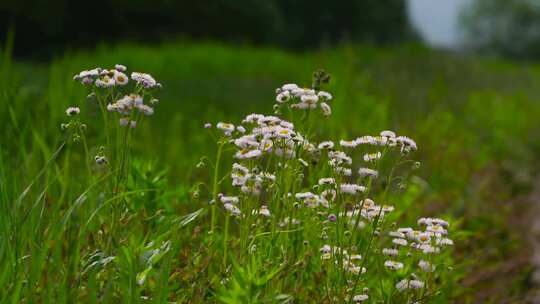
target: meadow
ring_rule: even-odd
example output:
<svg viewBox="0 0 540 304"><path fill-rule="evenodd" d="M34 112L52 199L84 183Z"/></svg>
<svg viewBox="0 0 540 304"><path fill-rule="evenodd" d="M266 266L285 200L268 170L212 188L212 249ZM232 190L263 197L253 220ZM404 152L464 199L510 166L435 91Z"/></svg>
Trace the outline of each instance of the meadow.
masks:
<svg viewBox="0 0 540 304"><path fill-rule="evenodd" d="M0 118L3 123L0 140L0 211L2 215L0 240L1 302L121 302L236 303L329 303L347 298L340 294L313 299L326 272L313 272L310 278L303 277L319 264L252 260L245 256L234 256L235 248L247 248L248 237L239 235L250 227L231 226L239 232L238 242L232 241L229 256L227 242L208 234L212 213L210 201L219 197L199 183L216 184L211 164L215 159L218 146L204 127L205 123L239 122L250 113L272 113L278 87L291 82L310 87L313 71L322 68L332 76L324 90L332 93L332 116L313 120L309 131L323 138L350 139L387 130L414 138L419 150L411 154L420 164L406 180L406 186L390 196L399 213L392 220L411 226L421 217L440 217L450 222L454 244L443 257L446 271L437 278L437 290L416 300L433 303L524 300L530 273L528 241L530 193L536 181L540 148L539 65L468 57L431 50L415 45L387 48L352 45L314 52L296 53L274 49L231 46L209 43L175 42L151 47L123 44L70 53L53 60L50 64L12 61L8 44L3 48L0 67ZM131 141L131 157L125 189L111 198L104 194L106 176L92 162L105 138L99 108L87 98L88 90L72 79L73 75L96 66L107 67L123 64L131 70L150 72L163 86L153 115L138 125ZM60 126L68 120L65 111L69 106L79 106L86 129L88 155ZM380 297L391 304L393 295L385 292L395 284L380 279ZM221 168L231 168L233 152L228 151ZM305 283L288 290L289 278ZM112 207L115 200L123 201L123 208ZM319 254L318 247L306 257ZM280 238L276 244L288 244ZM345 280L338 275L332 280ZM307 240L322 245L319 240Z"/></svg>

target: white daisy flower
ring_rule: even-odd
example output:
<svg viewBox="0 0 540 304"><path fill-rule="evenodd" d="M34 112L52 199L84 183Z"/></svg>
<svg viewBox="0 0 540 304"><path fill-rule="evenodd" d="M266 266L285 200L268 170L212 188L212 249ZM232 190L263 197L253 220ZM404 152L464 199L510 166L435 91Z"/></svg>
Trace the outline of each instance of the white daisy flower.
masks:
<svg viewBox="0 0 540 304"><path fill-rule="evenodd" d="M410 280L409 283L409 288L414 289L422 289L424 286L425 285L423 281L417 280Z"/></svg>
<svg viewBox="0 0 540 304"><path fill-rule="evenodd" d="M299 86L296 84L293 83L289 84L284 84L281 88L282 91L291 91L299 89Z"/></svg>
<svg viewBox="0 0 540 304"><path fill-rule="evenodd" d="M340 189L342 193L353 194L353 195L358 193L359 192L364 192L366 189L366 187L360 185L354 184L346 184L346 183L340 185Z"/></svg>
<svg viewBox="0 0 540 304"><path fill-rule="evenodd" d="M310 104L316 104L319 99L319 97L317 95L313 94L305 94L301 96L301 100L303 103Z"/></svg>
<svg viewBox="0 0 540 304"><path fill-rule="evenodd" d="M378 176L378 171L372 169L366 168L359 168L358 171L358 175L361 177L370 177L377 178Z"/></svg>
<svg viewBox="0 0 540 304"><path fill-rule="evenodd" d="M230 203L225 203L224 206L225 210L226 210L232 214L232 215L237 216L238 216L242 214L239 208L236 206Z"/></svg>
<svg viewBox="0 0 540 304"><path fill-rule="evenodd" d="M424 260L420 260L418 264L418 265L423 271L427 272L431 272L435 271L435 266L432 266L429 262Z"/></svg>
<svg viewBox="0 0 540 304"><path fill-rule="evenodd" d="M340 140L340 146L350 148L355 148L358 144L355 140L349 141L344 140Z"/></svg>
<svg viewBox="0 0 540 304"><path fill-rule="evenodd" d="M236 129L238 132L243 134L247 131L246 130L243 126L239 125L241 126L237 126Z"/></svg>
<svg viewBox="0 0 540 304"><path fill-rule="evenodd" d="M398 228L397 231L405 234L408 235L408 234L413 232L414 231L413 229L409 227L404 227L406 228Z"/></svg>
<svg viewBox="0 0 540 304"><path fill-rule="evenodd" d="M280 103L284 103L288 101L291 97L291 95L289 91L284 91L276 95L276 102Z"/></svg>
<svg viewBox="0 0 540 304"><path fill-rule="evenodd" d="M216 126L217 128L226 132L233 132L235 130L235 126L233 124L229 123L222 122L218 122L218 124Z"/></svg>
<svg viewBox="0 0 540 304"><path fill-rule="evenodd" d="M404 279L400 281L395 285L396 289L401 292L409 288L409 280L405 279Z"/></svg>
<svg viewBox="0 0 540 304"><path fill-rule="evenodd" d="M384 266L392 270L398 270L403 268L403 263L390 260L386 260L388 261L385 261Z"/></svg>
<svg viewBox="0 0 540 304"><path fill-rule="evenodd" d="M332 114L332 110L330 106L326 103L321 101L320 106L323 116L327 117L331 115Z"/></svg>
<svg viewBox="0 0 540 304"><path fill-rule="evenodd" d="M235 196L225 196L221 194L220 193L219 198L222 203L225 203L238 204L239 200L239 198Z"/></svg>
<svg viewBox="0 0 540 304"><path fill-rule="evenodd" d="M68 107L65 112L69 116L74 116L79 114L80 112L80 108L78 107Z"/></svg>
<svg viewBox="0 0 540 304"><path fill-rule="evenodd" d="M326 101L332 100L333 97L332 96L330 93L324 91L320 91L317 93L318 97L319 97L325 100Z"/></svg>
<svg viewBox="0 0 540 304"><path fill-rule="evenodd" d="M127 84L129 79L128 78L125 74L119 71L116 71L113 76L113 78L116 84L122 86Z"/></svg>
<svg viewBox="0 0 540 304"><path fill-rule="evenodd" d="M120 118L119 121L120 126L127 126L129 123L129 118Z"/></svg>
<svg viewBox="0 0 540 304"><path fill-rule="evenodd" d="M394 238L404 238L407 236L403 233L398 231L391 231L390 233L389 231L389 236L393 237Z"/></svg>
<svg viewBox="0 0 540 304"><path fill-rule="evenodd" d="M254 150L253 150L244 149L239 151L235 154L235 158L242 159L250 159L257 158L262 155L262 151L256 149Z"/></svg>
<svg viewBox="0 0 540 304"><path fill-rule="evenodd" d="M368 144L375 145L377 144L376 140L373 136L369 136L363 136L356 139L356 141L359 145L362 144Z"/></svg>
<svg viewBox="0 0 540 304"><path fill-rule="evenodd" d="M382 157L382 153L381 152L377 152L375 153L365 154L363 157L364 161L367 162L373 162L380 159Z"/></svg>
<svg viewBox="0 0 540 304"><path fill-rule="evenodd" d="M259 209L258 214L266 217L270 217L270 211L267 206L264 205Z"/></svg>
<svg viewBox="0 0 540 304"><path fill-rule="evenodd" d="M155 110L151 107L147 105L142 104L138 106L137 105L137 109L143 114L148 116L153 115L154 111Z"/></svg>
<svg viewBox="0 0 540 304"><path fill-rule="evenodd" d="M400 238L396 238L392 240L392 243L397 244L395 245L406 246L408 243L406 239L404 239Z"/></svg>
<svg viewBox="0 0 540 304"><path fill-rule="evenodd" d="M365 294L361 294L359 295L355 295L353 298L353 302L360 303L366 301L369 297L369 296Z"/></svg>
<svg viewBox="0 0 540 304"><path fill-rule="evenodd" d="M124 72L128 69L127 68L125 65L117 64L116 63L115 68L116 70L120 72Z"/></svg>
<svg viewBox="0 0 540 304"><path fill-rule="evenodd" d="M392 256L396 256L400 253L399 252L397 249L391 248L384 248L382 251L382 253L385 255Z"/></svg>
<svg viewBox="0 0 540 304"><path fill-rule="evenodd" d="M321 142L318 146L318 149L332 149L334 147L334 143L331 141L325 141Z"/></svg>
<svg viewBox="0 0 540 304"><path fill-rule="evenodd" d="M319 184L320 185L328 185L335 184L335 179L333 178L321 178L321 180L320 178L318 182Z"/></svg>
<svg viewBox="0 0 540 304"><path fill-rule="evenodd" d="M114 79L109 77L110 76L104 76L104 77L97 79L95 82L96 87L105 88L109 88L114 86L115 85L115 81Z"/></svg>
<svg viewBox="0 0 540 304"><path fill-rule="evenodd" d="M393 131L385 130L380 133L380 136L384 137L395 138L396 136L396 135Z"/></svg>

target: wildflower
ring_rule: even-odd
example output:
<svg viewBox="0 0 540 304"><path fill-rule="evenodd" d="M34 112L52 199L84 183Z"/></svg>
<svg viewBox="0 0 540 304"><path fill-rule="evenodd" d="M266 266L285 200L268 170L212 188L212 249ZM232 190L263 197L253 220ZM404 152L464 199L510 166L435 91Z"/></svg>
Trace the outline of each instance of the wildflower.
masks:
<svg viewBox="0 0 540 304"><path fill-rule="evenodd" d="M240 209L236 206L230 203L225 203L224 206L225 210L226 210L231 213L231 215L237 216L241 215L241 213Z"/></svg>
<svg viewBox="0 0 540 304"><path fill-rule="evenodd" d="M382 252L384 255L393 256L397 256L399 252L397 249L391 248L384 248L382 251Z"/></svg>
<svg viewBox="0 0 540 304"><path fill-rule="evenodd" d="M353 140L352 141L340 140L340 146L350 148L354 148L358 145L357 141Z"/></svg>
<svg viewBox="0 0 540 304"><path fill-rule="evenodd" d="M321 142L318 146L318 149L332 149L334 147L334 143L331 141L323 141L325 142Z"/></svg>
<svg viewBox="0 0 540 304"><path fill-rule="evenodd" d="M352 163L352 159L347 154L342 151L328 151L328 156L331 160L331 161L330 165L334 166L344 164L351 165Z"/></svg>
<svg viewBox="0 0 540 304"><path fill-rule="evenodd" d="M418 280L410 280L409 283L409 288L414 289L419 289L423 288L425 284L422 281Z"/></svg>
<svg viewBox="0 0 540 304"><path fill-rule="evenodd" d="M262 151L256 149L254 150L243 149L243 150L238 151L235 155L236 158L241 159L251 159L256 158L262 155Z"/></svg>
<svg viewBox="0 0 540 304"><path fill-rule="evenodd" d="M286 84L281 87L281 91L291 91L299 89L298 85L297 85L293 83L289 84Z"/></svg>
<svg viewBox="0 0 540 304"><path fill-rule="evenodd" d="M369 296L365 294L361 294L359 295L355 295L353 298L353 302L354 302L358 303L366 301L369 297Z"/></svg>
<svg viewBox="0 0 540 304"><path fill-rule="evenodd" d="M319 184L320 185L328 185L335 184L335 179L333 178L321 178L321 180L320 178L318 182Z"/></svg>
<svg viewBox="0 0 540 304"><path fill-rule="evenodd" d="M454 245L454 241L448 238L439 238L441 239L436 239L436 244L439 245L446 246L450 246Z"/></svg>
<svg viewBox="0 0 540 304"><path fill-rule="evenodd" d="M367 189L363 186L362 186L355 184L341 184L340 186L341 192L351 194L356 194L359 192L363 192Z"/></svg>
<svg viewBox="0 0 540 304"><path fill-rule="evenodd" d="M152 107L142 104L144 105L139 105L137 108L140 112L148 116L152 115L154 113L154 109Z"/></svg>
<svg viewBox="0 0 540 304"><path fill-rule="evenodd" d="M429 262L424 260L420 260L418 264L418 265L423 271L428 272L433 272L435 270L435 266L432 266Z"/></svg>
<svg viewBox="0 0 540 304"><path fill-rule="evenodd" d="M387 131L382 131L380 134L380 136L390 138L395 138L396 136L396 134L392 131L391 131L385 130Z"/></svg>
<svg viewBox="0 0 540 304"><path fill-rule="evenodd" d="M125 72L127 69L127 67L123 65L119 64L116 64L115 67L116 70L120 72Z"/></svg>
<svg viewBox="0 0 540 304"><path fill-rule="evenodd" d="M436 234L442 235L446 235L448 234L447 230L440 225L436 224L432 225L430 225L426 227L426 231Z"/></svg>
<svg viewBox="0 0 540 304"><path fill-rule="evenodd" d="M330 253L332 250L331 246L327 244L323 245L319 250L321 253Z"/></svg>
<svg viewBox="0 0 540 304"><path fill-rule="evenodd" d="M356 265L350 265L347 270L356 275L360 274L364 274L367 270L365 267L361 267Z"/></svg>
<svg viewBox="0 0 540 304"><path fill-rule="evenodd" d="M105 156L96 155L95 157L95 161L98 166L101 166L106 164L107 162L107 160Z"/></svg>
<svg viewBox="0 0 540 304"><path fill-rule="evenodd" d="M235 130L235 126L233 124L221 122L217 122L219 123L215 126L219 129L224 131L225 132L233 132Z"/></svg>
<svg viewBox="0 0 540 304"><path fill-rule="evenodd" d="M407 153L411 151L412 150L417 150L417 146L415 141L405 136L400 136L395 139L398 145L399 144L400 145L402 154L403 153Z"/></svg>
<svg viewBox="0 0 540 304"><path fill-rule="evenodd" d="M396 238L392 240L392 243L397 244L395 245L406 246L408 244L407 240L400 238Z"/></svg>
<svg viewBox="0 0 540 304"><path fill-rule="evenodd" d="M280 103L284 103L291 99L291 95L289 91L284 91L276 95L276 102Z"/></svg>
<svg viewBox="0 0 540 304"><path fill-rule="evenodd" d="M312 92L309 92L301 96L301 101L306 104L310 105L312 104L316 104L319 99L319 97Z"/></svg>
<svg viewBox="0 0 540 304"><path fill-rule="evenodd" d="M130 75L132 79L138 83L136 84L142 85L144 88L149 89L157 87L161 87L161 84L159 83L149 74L137 72L134 72Z"/></svg>
<svg viewBox="0 0 540 304"><path fill-rule="evenodd" d="M367 162L372 162L377 160L381 158L382 157L382 153L380 152L375 152L377 153L365 154L363 157L364 161Z"/></svg>
<svg viewBox="0 0 540 304"><path fill-rule="evenodd" d="M331 115L332 111L331 107L327 104L327 103L324 102L320 103L320 106L323 116L327 117Z"/></svg>
<svg viewBox="0 0 540 304"><path fill-rule="evenodd" d="M327 101L332 100L333 97L332 96L330 93L324 91L320 91L317 93L318 97L319 97Z"/></svg>
<svg viewBox="0 0 540 304"><path fill-rule="evenodd" d="M68 107L66 110L66 114L69 116L74 116L79 114L80 112L80 108L78 107Z"/></svg>
<svg viewBox="0 0 540 304"><path fill-rule="evenodd" d="M204 128L208 129L212 128L212 124L207 122L207 123L204 124Z"/></svg>
<svg viewBox="0 0 540 304"><path fill-rule="evenodd" d="M235 196L224 196L221 194L218 196L221 202L223 203L238 204L239 200L239 198Z"/></svg>
<svg viewBox="0 0 540 304"><path fill-rule="evenodd" d="M375 145L377 144L375 138L372 136L363 136L356 139L357 144L366 144Z"/></svg>
<svg viewBox="0 0 540 304"><path fill-rule="evenodd" d="M127 84L128 82L128 77L123 73L119 71L116 71L113 76L113 78L116 84L122 86Z"/></svg>
<svg viewBox="0 0 540 304"><path fill-rule="evenodd" d="M389 235L392 237L397 238L404 238L406 237L404 233L397 231L392 231L390 233L389 231Z"/></svg>
<svg viewBox="0 0 540 304"><path fill-rule="evenodd" d="M242 134L246 132L246 129L242 126L237 126L236 129L238 132L242 133Z"/></svg>
<svg viewBox="0 0 540 304"><path fill-rule="evenodd" d="M403 268L403 263L389 260L387 260L386 262L385 260L384 266L392 270L398 270Z"/></svg>
<svg viewBox="0 0 540 304"><path fill-rule="evenodd" d="M409 280L405 279L399 281L395 286L400 292L405 290L409 288Z"/></svg>
<svg viewBox="0 0 540 304"><path fill-rule="evenodd" d="M331 214L328 216L328 220L331 222L335 222L337 220L337 216L335 214Z"/></svg>
<svg viewBox="0 0 540 304"><path fill-rule="evenodd" d="M409 227L404 227L406 228L398 228L397 231L405 234L408 235L408 234L413 232L413 229Z"/></svg>
<svg viewBox="0 0 540 304"><path fill-rule="evenodd" d="M372 169L366 168L359 168L358 171L359 176L362 177L370 177L377 178L378 176L378 171Z"/></svg>
<svg viewBox="0 0 540 304"><path fill-rule="evenodd" d="M104 77L97 79L95 82L96 87L103 88L109 88L114 86L115 85L115 81L114 79L109 77L110 76L104 76Z"/></svg>
<svg viewBox="0 0 540 304"><path fill-rule="evenodd" d="M259 214L266 217L270 217L270 215L271 215L269 210L267 206L264 205L259 209L258 214Z"/></svg>
<svg viewBox="0 0 540 304"><path fill-rule="evenodd" d="M120 126L127 126L129 123L129 118L120 118L119 121Z"/></svg>

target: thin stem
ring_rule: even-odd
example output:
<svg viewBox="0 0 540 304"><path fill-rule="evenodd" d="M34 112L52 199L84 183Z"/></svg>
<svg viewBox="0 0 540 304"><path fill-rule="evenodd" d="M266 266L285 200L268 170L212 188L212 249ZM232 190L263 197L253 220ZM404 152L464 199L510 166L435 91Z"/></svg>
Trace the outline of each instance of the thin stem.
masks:
<svg viewBox="0 0 540 304"><path fill-rule="evenodd" d="M224 143L220 142L219 144L218 142L218 148L216 157L216 161L214 166L213 187L213 193L212 195L213 199L213 203L211 207L211 232L214 232L215 227L216 223L216 206L218 198L219 184L219 173L221 156Z"/></svg>

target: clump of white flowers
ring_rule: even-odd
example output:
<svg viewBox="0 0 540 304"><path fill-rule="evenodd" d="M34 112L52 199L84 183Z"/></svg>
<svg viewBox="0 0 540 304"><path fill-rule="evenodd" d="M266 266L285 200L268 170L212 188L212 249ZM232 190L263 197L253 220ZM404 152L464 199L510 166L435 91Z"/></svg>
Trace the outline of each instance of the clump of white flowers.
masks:
<svg viewBox="0 0 540 304"><path fill-rule="evenodd" d="M100 150L99 154L94 156L95 164L99 167L111 165L110 170L115 173L115 179L113 193L119 192L118 188L125 183L129 169L130 151L133 129L139 126L144 117L153 115L155 107L159 101L154 96L155 91L163 86L148 73L132 72L129 78L126 65L116 64L114 68L106 69L98 67L90 70L84 70L76 74L73 78L90 90L86 98L92 101L91 105L97 105L101 112L103 123L103 131L98 133L105 135L106 143ZM76 115L81 113L80 107L69 107L65 112L72 120L67 124L62 124L63 129L69 129L74 135L74 140L78 141L82 139L84 144L87 162L90 157L85 136L81 136L81 132L73 132L74 128L85 129L86 125L80 123ZM111 119L118 126L122 128L108 126ZM113 141L114 136L118 139Z"/></svg>
<svg viewBox="0 0 540 304"><path fill-rule="evenodd" d="M369 300L376 301L381 294L395 292L399 296L405 294L412 302L421 300L436 290L435 272L445 268L437 257L454 242L448 237L449 222L435 218L420 218L417 223L424 229L400 228L392 231L390 221L398 220L399 214L392 215L400 206L399 201L389 205L389 191L405 178L396 179L394 172L403 164L413 162L408 158L418 145L410 138L385 129L376 135L359 136L355 139L325 140L316 141L312 125L314 117L309 113L318 109L324 118L331 115L330 102L334 97L319 87L330 79L324 72L317 71L311 88L304 88L292 83L283 85L276 90L275 115L249 114L240 123L218 122L214 127L209 122L204 126L216 136L218 147L211 190L211 232L222 231L223 265L229 265L229 234L237 235L238 257L245 264L256 254L261 260L270 259L283 263L290 260L309 264L325 285L324 293L329 299L358 303ZM232 166L225 169L228 173L224 179L220 172L224 151L230 151ZM219 229L219 211L224 215L224 225ZM316 251L320 258L315 261L308 258ZM375 293L368 292L375 288L391 288ZM298 280L310 280L309 276L300 276ZM391 171L384 166L388 163L393 163ZM286 119L276 115L289 113ZM305 110L299 113L294 110Z"/></svg>

